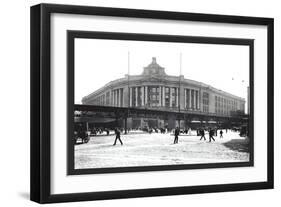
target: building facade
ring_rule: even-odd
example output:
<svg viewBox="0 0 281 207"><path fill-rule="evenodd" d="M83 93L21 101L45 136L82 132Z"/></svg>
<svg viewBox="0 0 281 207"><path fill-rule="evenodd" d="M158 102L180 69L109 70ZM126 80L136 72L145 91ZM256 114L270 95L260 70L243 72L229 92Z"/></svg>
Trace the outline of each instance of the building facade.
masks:
<svg viewBox="0 0 281 207"><path fill-rule="evenodd" d="M189 79L185 79L183 75L179 76L170 76L165 73L165 69L158 64L154 56L151 63L146 67L145 66L142 75L127 75L123 78L111 81L101 88L82 98L82 104L93 105L98 105L118 107L134 107L151 109L177 111L192 113L199 113L210 114L220 116L230 116L236 113L245 114L245 99L215 88L209 85Z"/></svg>

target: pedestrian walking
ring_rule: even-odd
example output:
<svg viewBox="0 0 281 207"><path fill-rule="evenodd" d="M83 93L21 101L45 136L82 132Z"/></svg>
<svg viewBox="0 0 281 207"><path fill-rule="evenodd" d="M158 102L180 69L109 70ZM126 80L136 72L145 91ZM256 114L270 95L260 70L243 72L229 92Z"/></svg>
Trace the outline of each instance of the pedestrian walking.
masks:
<svg viewBox="0 0 281 207"><path fill-rule="evenodd" d="M224 131L220 130L220 138L223 138L223 132Z"/></svg>
<svg viewBox="0 0 281 207"><path fill-rule="evenodd" d="M204 129L201 129L200 132L201 136L200 141L201 139L202 141L203 137L206 142L205 133Z"/></svg>
<svg viewBox="0 0 281 207"><path fill-rule="evenodd" d="M209 142L211 142L211 140L215 141L214 136L213 138L215 131L211 129L209 131Z"/></svg>
<svg viewBox="0 0 281 207"><path fill-rule="evenodd" d="M180 131L178 127L175 129L175 132L174 135L175 133L174 144L176 144L178 143L178 138Z"/></svg>
<svg viewBox="0 0 281 207"><path fill-rule="evenodd" d="M115 146L118 139L121 144L122 146L123 144L123 143L121 139L120 133L120 129L119 131L116 127L115 132L116 137L113 145Z"/></svg>

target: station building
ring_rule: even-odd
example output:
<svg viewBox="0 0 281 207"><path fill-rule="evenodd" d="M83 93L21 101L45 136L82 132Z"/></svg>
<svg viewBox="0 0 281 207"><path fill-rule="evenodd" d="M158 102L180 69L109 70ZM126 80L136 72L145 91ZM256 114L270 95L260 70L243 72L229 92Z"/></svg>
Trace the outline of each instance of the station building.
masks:
<svg viewBox="0 0 281 207"><path fill-rule="evenodd" d="M209 85L194 80L186 79L183 75L177 76L171 76L165 73L165 68L160 66L157 62L154 56L151 63L145 67L141 75L125 75L125 77L111 81L101 88L82 98L82 104L93 105L98 105L116 107L120 107L141 108L168 111L177 111L189 113L198 113L202 114L229 117L236 113L243 114L245 113L245 99L215 88ZM164 127L168 125L173 128L176 124L176 121L161 120L157 119L131 118L128 124L129 127L142 127L146 126L153 127Z"/></svg>

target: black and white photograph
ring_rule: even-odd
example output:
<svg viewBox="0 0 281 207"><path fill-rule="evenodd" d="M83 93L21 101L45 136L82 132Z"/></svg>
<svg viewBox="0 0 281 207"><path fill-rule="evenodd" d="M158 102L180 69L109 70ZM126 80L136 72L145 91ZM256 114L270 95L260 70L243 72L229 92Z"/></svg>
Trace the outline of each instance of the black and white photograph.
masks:
<svg viewBox="0 0 281 207"><path fill-rule="evenodd" d="M73 67L73 76L69 84L73 83L73 107L69 107L73 115L72 126L70 130L71 138L69 150L71 174L77 172L83 173L135 171L221 167L253 166L253 145L251 109L253 105L251 98L251 89L253 40L245 39L230 39L201 37L165 36L134 34L68 31L73 46L68 57Z"/></svg>
<svg viewBox="0 0 281 207"><path fill-rule="evenodd" d="M192 205L199 205L205 199L202 206L211 205L210 198L216 206L228 204L237 206L237 196L233 196L229 193L221 196L219 192L241 191L239 197L242 203L248 200L250 205L258 196L260 201L268 202L270 192L261 191L260 196L251 190L274 189L274 22L274 18L260 17L266 7L262 7L261 13L250 13L255 10L255 5L243 2L244 12L236 15L228 10L216 12L220 4L203 4L216 10L197 12L189 7L184 7L172 2L165 8L158 4L154 8L151 2L146 8L134 8L125 4L120 8L110 4L103 6L91 5L39 4L30 7L30 142L28 142L30 151L30 199L38 203L49 203L134 198L163 196L153 202L158 204L175 205L174 200L186 194L203 194L201 195L189 195L188 202ZM7 156L7 161L21 170L21 165L29 166L26 162L13 162ZM142 200L146 200L149 206L155 198L138 199L138 205L143 206ZM14 122L15 116L9 116L14 120L7 122L13 129L18 129ZM11 96L17 98L17 101L8 100L18 105L18 93L12 93L8 90ZM18 77L13 73L12 84L16 83ZM181 6L179 10L172 9L172 5ZM169 203L165 196L174 196ZM14 106L14 112L23 111ZM124 206L121 202L113 205ZM184 199L178 203L187 203Z"/></svg>

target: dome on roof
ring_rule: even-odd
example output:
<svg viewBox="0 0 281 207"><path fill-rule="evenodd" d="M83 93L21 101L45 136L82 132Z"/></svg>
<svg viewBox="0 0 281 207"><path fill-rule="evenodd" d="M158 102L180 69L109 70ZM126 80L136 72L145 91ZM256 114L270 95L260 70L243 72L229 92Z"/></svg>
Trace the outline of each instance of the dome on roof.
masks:
<svg viewBox="0 0 281 207"><path fill-rule="evenodd" d="M164 68L159 65L156 61L156 57L152 57L152 62L146 67L144 67L144 71L143 71L142 75L158 75L156 76L166 75Z"/></svg>

